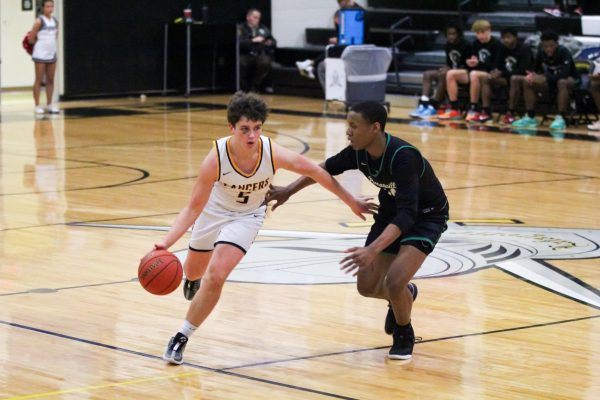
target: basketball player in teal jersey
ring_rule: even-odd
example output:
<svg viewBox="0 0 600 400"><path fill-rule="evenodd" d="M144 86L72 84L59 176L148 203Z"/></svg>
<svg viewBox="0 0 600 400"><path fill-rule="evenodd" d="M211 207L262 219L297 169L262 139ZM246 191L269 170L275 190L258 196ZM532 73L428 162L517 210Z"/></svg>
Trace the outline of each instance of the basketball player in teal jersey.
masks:
<svg viewBox="0 0 600 400"><path fill-rule="evenodd" d="M375 102L366 102L354 106L347 118L347 135L350 145L320 165L331 174L336 176L347 170L358 169L379 189L379 208L364 247L357 247L346 250L347 256L341 260L341 269L348 273L353 272L357 277L357 289L361 295L388 300L391 304L386 319L386 332L393 335L393 345L389 353L390 359L411 359L415 337L411 322L411 310L418 288L410 281L430 253L447 227L449 206L445 193L430 164L414 146L385 132L387 114L384 107ZM267 201L275 200L274 209L288 200L290 196L313 183L309 177L302 177L284 188L272 187L267 197Z"/></svg>
<svg viewBox="0 0 600 400"><path fill-rule="evenodd" d="M193 225L188 254L184 266L186 279L184 291L188 299L192 300L182 327L168 342L162 359L175 364L181 364L188 339L210 314L218 302L225 280L249 249L263 223L266 209L265 197L276 170L282 168L310 177L335 194L349 206L355 214L364 219L362 213L369 213L374 204L356 199L338 184L336 180L315 163L298 154L278 145L267 138L262 138L262 126L267 117L268 109L264 101L256 95L238 92L231 99L227 109L227 115L231 136L219 139L202 163L189 202L178 215L164 239L155 245L155 249L168 249ZM187 285L195 280L199 285Z"/></svg>

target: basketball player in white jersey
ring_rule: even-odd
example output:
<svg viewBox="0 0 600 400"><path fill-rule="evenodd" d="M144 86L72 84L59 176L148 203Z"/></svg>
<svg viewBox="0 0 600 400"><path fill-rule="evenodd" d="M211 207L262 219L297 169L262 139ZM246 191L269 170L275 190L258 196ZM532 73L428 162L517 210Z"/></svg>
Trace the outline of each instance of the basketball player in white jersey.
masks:
<svg viewBox="0 0 600 400"><path fill-rule="evenodd" d="M262 136L262 126L269 112L265 103L258 95L238 92L231 98L227 111L227 115L231 136L217 140L214 147L203 161L188 205L180 212L163 241L155 245L155 249L168 249L194 224L185 265L186 284L202 278L199 288L185 294L192 300L182 327L169 341L162 359L175 364L181 364L183 351L189 338L208 316L218 302L225 280L249 249L262 225L266 210L265 197L276 170L282 168L310 177L335 194L349 206L355 214L364 219L362 213L370 213L373 205L366 201L356 199L344 189L325 170L306 158L274 143L268 138Z"/></svg>
<svg viewBox="0 0 600 400"><path fill-rule="evenodd" d="M52 15L54 11L54 0L44 0L42 3L42 13L36 20L29 34L29 42L34 45L32 56L35 66L35 80L33 90L36 114L43 114L46 110L39 105L40 97L41 83L45 76L46 95L47 103L47 111L51 113L58 113L60 109L52 102L54 87L54 78L56 70L57 53L58 22Z"/></svg>

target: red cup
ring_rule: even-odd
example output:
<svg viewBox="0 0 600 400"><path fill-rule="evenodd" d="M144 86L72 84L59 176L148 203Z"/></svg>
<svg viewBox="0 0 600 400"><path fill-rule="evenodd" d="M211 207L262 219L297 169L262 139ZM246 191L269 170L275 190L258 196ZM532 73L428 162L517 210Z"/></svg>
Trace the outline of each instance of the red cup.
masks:
<svg viewBox="0 0 600 400"><path fill-rule="evenodd" d="M187 8L183 10L185 21L187 23L191 23L193 22L192 15L192 9Z"/></svg>

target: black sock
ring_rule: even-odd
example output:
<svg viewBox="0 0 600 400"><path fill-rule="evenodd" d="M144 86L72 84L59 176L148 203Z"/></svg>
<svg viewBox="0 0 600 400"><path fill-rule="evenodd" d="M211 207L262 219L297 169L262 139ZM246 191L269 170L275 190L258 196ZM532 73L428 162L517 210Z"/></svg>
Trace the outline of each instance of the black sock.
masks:
<svg viewBox="0 0 600 400"><path fill-rule="evenodd" d="M431 99L429 102L429 104L433 107L437 109L439 106L439 102L435 100Z"/></svg>
<svg viewBox="0 0 600 400"><path fill-rule="evenodd" d="M470 103L469 106L469 111L477 111L477 104L475 103Z"/></svg>
<svg viewBox="0 0 600 400"><path fill-rule="evenodd" d="M534 118L535 116L535 111L533 110L527 110L527 112L526 113L529 118Z"/></svg>
<svg viewBox="0 0 600 400"><path fill-rule="evenodd" d="M483 112L486 114L491 115L491 107L483 107Z"/></svg>
<svg viewBox="0 0 600 400"><path fill-rule="evenodd" d="M454 110L459 110L459 101L450 101L451 109Z"/></svg>

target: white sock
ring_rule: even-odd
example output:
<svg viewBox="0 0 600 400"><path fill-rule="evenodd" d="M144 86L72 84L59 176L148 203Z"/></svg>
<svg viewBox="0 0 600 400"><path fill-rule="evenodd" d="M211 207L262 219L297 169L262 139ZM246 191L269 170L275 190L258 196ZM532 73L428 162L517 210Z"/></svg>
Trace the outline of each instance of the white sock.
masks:
<svg viewBox="0 0 600 400"><path fill-rule="evenodd" d="M429 97L424 95L422 95L420 100L423 102L427 102L429 101Z"/></svg>
<svg viewBox="0 0 600 400"><path fill-rule="evenodd" d="M187 337L190 338L195 331L198 327L193 325L186 320L185 320L182 327L179 331L181 333Z"/></svg>

